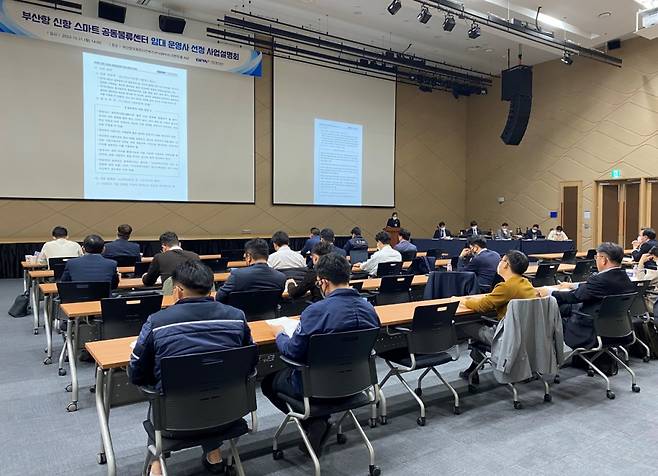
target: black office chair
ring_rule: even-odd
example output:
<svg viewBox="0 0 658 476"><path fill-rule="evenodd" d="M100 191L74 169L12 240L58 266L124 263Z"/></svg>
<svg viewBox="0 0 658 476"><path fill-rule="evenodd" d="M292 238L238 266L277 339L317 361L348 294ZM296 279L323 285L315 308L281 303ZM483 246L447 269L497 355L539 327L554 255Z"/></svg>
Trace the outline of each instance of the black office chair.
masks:
<svg viewBox="0 0 658 476"><path fill-rule="evenodd" d="M54 281L56 282L60 281L66 266L66 263L53 263L50 268L54 273Z"/></svg>
<svg viewBox="0 0 658 476"><path fill-rule="evenodd" d="M430 273L424 291L423 300L446 298L453 296L463 296L477 294L479 290L476 273L468 272L439 272L435 271Z"/></svg>
<svg viewBox="0 0 658 476"><path fill-rule="evenodd" d="M651 280L640 280L632 282L634 283L637 294L629 310L629 312L633 325L640 324L644 321L649 321L651 317L648 311L645 301L645 294L652 289ZM637 338L635 345L642 353L642 358L644 362L649 362L651 358L651 350L648 345L639 338ZM622 350L626 358L626 363L629 363L628 349L621 345L618 350Z"/></svg>
<svg viewBox="0 0 658 476"><path fill-rule="evenodd" d="M594 329L596 334L596 346L592 348L576 348L565 358L565 362L571 358L577 356L584 360L589 366L588 374L595 372L605 379L606 385L606 397L614 400L615 395L610 388L610 382L608 378L594 363L596 359L602 355L606 354L624 368L631 376L631 390L636 393L640 391L640 387L636 385L636 375L615 352L611 352L610 349L631 345L636 341L629 312L636 297L636 293L627 293L629 294L610 295L603 298L600 308L592 317ZM593 354L591 359L586 356Z"/></svg>
<svg viewBox="0 0 658 476"><path fill-rule="evenodd" d="M117 262L117 267L134 267L137 262L142 260L140 256L132 255L125 255L121 256L116 256L108 258Z"/></svg>
<svg viewBox="0 0 658 476"><path fill-rule="evenodd" d="M239 437L256 430L256 377L255 366L258 360L257 345L219 351L163 358L161 362L162 393L151 388L139 387L148 398L151 405L150 418L142 423L150 440L142 474L146 476L152 459L159 459L164 474L167 475L166 458L169 453L199 446L205 441L229 441L231 452L227 465L232 468L225 474L245 475L236 446ZM251 429L243 418L251 413Z"/></svg>
<svg viewBox="0 0 658 476"><path fill-rule="evenodd" d="M218 259L204 260L203 263L209 267L213 273L219 273L226 272L228 268L228 263L230 259L223 257Z"/></svg>
<svg viewBox="0 0 658 476"><path fill-rule="evenodd" d="M577 260L575 266L574 270L570 272L561 272L566 278L566 280L573 283L586 281L592 275L595 264L594 260Z"/></svg>
<svg viewBox="0 0 658 476"><path fill-rule="evenodd" d="M68 260L78 258L75 256L73 257L57 257L49 258L48 261L48 269L50 270L54 270L53 266L61 264L65 264Z"/></svg>
<svg viewBox="0 0 658 476"><path fill-rule="evenodd" d="M426 256L430 257L434 257L438 259L442 258L443 250L438 248L433 248L435 249L428 249L426 253Z"/></svg>
<svg viewBox="0 0 658 476"><path fill-rule="evenodd" d="M594 259L597 252L596 253L596 249L589 249L587 252L587 254L584 259L588 260L592 260Z"/></svg>
<svg viewBox="0 0 658 476"><path fill-rule="evenodd" d="M350 260L351 264L361 263L367 261L368 259L368 252L367 248L362 250L352 250L349 252Z"/></svg>
<svg viewBox="0 0 658 476"><path fill-rule="evenodd" d="M551 262L540 262L538 265L537 271L534 277L531 281L534 287L548 286L552 286L557 284L556 279L556 273L559 268L559 263Z"/></svg>
<svg viewBox="0 0 658 476"><path fill-rule="evenodd" d="M227 304L242 310L245 315L248 322L278 318L278 314L279 304L282 298L282 292L277 289L272 290L246 291L232 292L228 295Z"/></svg>
<svg viewBox="0 0 658 476"><path fill-rule="evenodd" d="M230 261L239 261L244 260L244 250L242 249L229 249L221 251L221 256L222 258L226 258Z"/></svg>
<svg viewBox="0 0 658 476"><path fill-rule="evenodd" d="M139 261L135 263L134 268L134 276L136 277L140 277L147 272L149 268L151 263L149 262L145 262Z"/></svg>
<svg viewBox="0 0 658 476"><path fill-rule="evenodd" d="M415 398L420 408L420 415L417 420L418 425L424 426L426 422L425 406L421 398L422 394L422 380L431 370L452 393L454 397L454 414L460 414L459 397L456 391L442 376L435 367L458 359L459 353L456 347L458 343L454 322L455 314L460 302L452 302L448 304L420 306L415 308L411 328L394 327L394 331L406 335L407 341L407 348L391 350L380 354L390 369L379 385L380 389L380 423L387 424L387 413L386 400L381 390L390 377L395 376L409 393ZM401 374L421 369L425 369L418 379L418 387L413 391ZM448 352L452 349L456 350L455 358Z"/></svg>
<svg viewBox="0 0 658 476"><path fill-rule="evenodd" d="M411 301L411 287L414 275L393 275L391 276L385 276L381 278L381 282L378 291L375 295L375 305L382 305L409 302Z"/></svg>
<svg viewBox="0 0 658 476"><path fill-rule="evenodd" d="M101 340L135 336L139 334L143 325L151 314L154 314L162 309L162 302L163 296L160 294L152 293L148 295L110 298L101 299L101 315L100 338Z"/></svg>
<svg viewBox="0 0 658 476"><path fill-rule="evenodd" d="M576 262L576 256L577 252L578 251L574 250L563 251L563 255L561 259L561 263L566 264L575 264Z"/></svg>
<svg viewBox="0 0 658 476"><path fill-rule="evenodd" d="M386 276L397 275L401 274L403 262L388 262L386 263L379 263L377 269L376 276L380 278Z"/></svg>
<svg viewBox="0 0 658 476"><path fill-rule="evenodd" d="M362 281L358 281L356 282L350 283L350 285L351 287L359 292L361 292L363 287L364 282Z"/></svg>
<svg viewBox="0 0 658 476"><path fill-rule="evenodd" d="M378 476L381 471L375 464L373 448L352 410L362 407L375 404L379 395L375 358L373 348L379 333L379 328L314 335L310 337L306 363L294 362L282 356L281 359L288 365L301 372L303 392L303 399L299 400L286 394L278 393L277 397L285 401L289 411L275 433L273 440L273 459L278 460L283 457L283 451L278 448L278 439L288 424L294 422L313 461L316 476L320 476L320 466L318 458L301 426L301 422L311 417L321 417L342 413L341 417L337 420L337 442L343 445L346 441L342 429L342 423L348 415L368 449L370 459L369 472L370 476Z"/></svg>
<svg viewBox="0 0 658 476"><path fill-rule="evenodd" d="M403 263L404 262L413 261L417 255L417 250L409 250L401 253Z"/></svg>
<svg viewBox="0 0 658 476"><path fill-rule="evenodd" d="M307 267L298 267L296 268L290 268L280 269L279 271L285 275L287 279L293 279L298 283L305 279L308 269Z"/></svg>

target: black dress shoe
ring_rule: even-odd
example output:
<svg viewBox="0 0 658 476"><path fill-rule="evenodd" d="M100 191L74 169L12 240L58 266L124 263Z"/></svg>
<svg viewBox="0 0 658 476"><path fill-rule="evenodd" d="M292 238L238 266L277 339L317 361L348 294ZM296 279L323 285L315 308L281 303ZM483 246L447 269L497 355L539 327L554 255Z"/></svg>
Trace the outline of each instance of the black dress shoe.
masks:
<svg viewBox="0 0 658 476"><path fill-rule="evenodd" d="M471 379L470 380L473 384L479 384L479 375L477 372L473 372L470 368L459 373L459 377L465 380L469 380L469 376L473 374Z"/></svg>
<svg viewBox="0 0 658 476"><path fill-rule="evenodd" d="M307 424L305 429L310 444L318 459L322 454L323 446L327 440L332 426L326 420L320 419L311 421ZM300 442L299 448L304 454L308 455L308 451L304 442Z"/></svg>
<svg viewBox="0 0 658 476"><path fill-rule="evenodd" d="M209 462L205 453L202 457L202 463L206 470L212 474L224 474L226 471L226 464L223 460L219 463L215 464Z"/></svg>

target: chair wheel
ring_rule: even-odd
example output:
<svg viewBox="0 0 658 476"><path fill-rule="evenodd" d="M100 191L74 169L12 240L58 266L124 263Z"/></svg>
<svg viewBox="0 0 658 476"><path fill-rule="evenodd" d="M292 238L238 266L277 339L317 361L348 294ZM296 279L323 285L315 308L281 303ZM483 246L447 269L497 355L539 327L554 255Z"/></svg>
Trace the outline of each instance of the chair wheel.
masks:
<svg viewBox="0 0 658 476"><path fill-rule="evenodd" d="M97 462L99 465L103 465L106 464L106 457L105 453L101 453L97 454Z"/></svg>
<svg viewBox="0 0 658 476"><path fill-rule="evenodd" d="M369 420L369 424L370 428L375 428L377 425L377 419L375 418L370 418Z"/></svg>
<svg viewBox="0 0 658 476"><path fill-rule="evenodd" d="M90 387L89 390L90 393L95 394L96 392L96 386L94 385Z"/></svg>
<svg viewBox="0 0 658 476"><path fill-rule="evenodd" d="M461 408L458 406L454 406L454 407L453 411L455 415L460 415L461 413Z"/></svg>
<svg viewBox="0 0 658 476"><path fill-rule="evenodd" d="M559 375L556 375L554 378L554 382L555 384L559 384L560 383L560 379Z"/></svg>
<svg viewBox="0 0 658 476"><path fill-rule="evenodd" d="M478 392L478 388L474 385L470 384L468 386L468 392L472 394L474 394Z"/></svg>
<svg viewBox="0 0 658 476"><path fill-rule="evenodd" d="M60 376L64 376L68 373L67 372L65 369L61 368L59 369L58 370L58 375Z"/></svg>
<svg viewBox="0 0 658 476"><path fill-rule="evenodd" d="M231 465L232 466L226 466L224 474L228 476L233 476L237 475L237 470L235 466Z"/></svg>
<svg viewBox="0 0 658 476"><path fill-rule="evenodd" d="M643 362L647 363L650 362L650 358L649 356L645 356L643 359Z"/></svg>
<svg viewBox="0 0 658 476"><path fill-rule="evenodd" d="M39 330L38 329L34 329L33 331L34 335L38 335L39 334Z"/></svg>
<svg viewBox="0 0 658 476"><path fill-rule="evenodd" d="M419 387L414 390L414 392L417 396L422 397L423 391L422 392L422 388Z"/></svg>
<svg viewBox="0 0 658 476"><path fill-rule="evenodd" d="M282 459L284 455L282 450L278 449L277 450L273 450L273 451L272 455L274 460L278 460Z"/></svg>
<svg viewBox="0 0 658 476"><path fill-rule="evenodd" d="M632 392L637 393L641 392L640 391L640 387L638 385L634 384L632 386Z"/></svg>
<svg viewBox="0 0 658 476"><path fill-rule="evenodd" d="M77 406L77 402L70 402L67 406L66 408L68 412L73 412L77 411L78 407Z"/></svg>
<svg viewBox="0 0 658 476"><path fill-rule="evenodd" d="M379 417L379 423L382 425L387 425L387 416L385 415L383 415Z"/></svg>
<svg viewBox="0 0 658 476"><path fill-rule="evenodd" d="M587 372L587 374L589 377L593 377L594 375L594 373L593 369L588 369Z"/></svg>
<svg viewBox="0 0 658 476"><path fill-rule="evenodd" d="M46 365L51 365L52 363L52 358L50 357L46 357L48 358L44 359L43 364Z"/></svg>
<svg viewBox="0 0 658 476"><path fill-rule="evenodd" d="M522 403L519 401L514 401L514 408L518 410L522 409L523 407Z"/></svg>
<svg viewBox="0 0 658 476"><path fill-rule="evenodd" d="M69 384L65 387L65 391L68 392L72 392L72 384Z"/></svg>
<svg viewBox="0 0 658 476"><path fill-rule="evenodd" d="M613 400L611 399L615 399L615 394L611 390L607 390L606 393L607 398Z"/></svg>
<svg viewBox="0 0 658 476"><path fill-rule="evenodd" d="M548 402L547 403L552 401L552 395L550 394L545 394L544 397L544 402Z"/></svg>
<svg viewBox="0 0 658 476"><path fill-rule="evenodd" d="M347 439L345 435L343 434L337 434L337 444L342 445L346 443L347 441Z"/></svg>
<svg viewBox="0 0 658 476"><path fill-rule="evenodd" d="M381 474L381 469L377 466L373 466L372 464L369 468L369 476L380 476Z"/></svg>
<svg viewBox="0 0 658 476"><path fill-rule="evenodd" d="M417 420L417 424L420 426L425 426L426 424L426 418L424 417L418 417Z"/></svg>

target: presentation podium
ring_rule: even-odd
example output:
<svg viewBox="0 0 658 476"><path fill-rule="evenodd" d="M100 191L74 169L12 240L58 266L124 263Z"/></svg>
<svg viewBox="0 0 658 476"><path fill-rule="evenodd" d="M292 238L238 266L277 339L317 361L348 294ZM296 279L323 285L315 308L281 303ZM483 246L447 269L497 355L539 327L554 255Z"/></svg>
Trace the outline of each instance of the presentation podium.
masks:
<svg viewBox="0 0 658 476"><path fill-rule="evenodd" d="M395 247L399 242L399 239L400 227L390 227L388 226L384 228L384 231L388 232L391 238L391 247Z"/></svg>

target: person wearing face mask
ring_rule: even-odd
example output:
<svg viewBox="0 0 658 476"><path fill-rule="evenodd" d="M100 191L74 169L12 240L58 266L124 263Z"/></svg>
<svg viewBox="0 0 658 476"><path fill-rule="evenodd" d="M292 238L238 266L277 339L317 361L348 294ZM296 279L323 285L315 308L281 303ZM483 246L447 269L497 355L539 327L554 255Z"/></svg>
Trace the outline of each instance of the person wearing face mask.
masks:
<svg viewBox="0 0 658 476"><path fill-rule="evenodd" d="M564 231L562 226L558 225L555 229L550 231L547 240L554 241L566 241L569 239L565 232Z"/></svg>
<svg viewBox="0 0 658 476"><path fill-rule="evenodd" d="M376 276L379 263L402 262L402 258L401 253L390 246L391 239L389 233L381 230L375 237L377 243L376 244L378 250L366 261L361 263L356 263L352 269L356 272L363 271L372 276Z"/></svg>
<svg viewBox="0 0 658 476"><path fill-rule="evenodd" d="M306 273L301 281L298 282L293 279L288 279L285 284L285 287L291 299L296 299L301 298L309 292L311 293L311 300L314 302L321 300L322 296L319 289L316 285L316 273L314 269L307 269ZM332 252L332 249L330 244L323 242L318 242L313 248L311 252L311 257L314 268L317 263L319 258Z"/></svg>
<svg viewBox="0 0 658 476"><path fill-rule="evenodd" d="M253 291L278 290L283 293L286 276L282 273L272 268L268 264L269 248L267 241L259 238L250 240L245 244L244 255L247 267L232 269L227 280L216 293L216 300L222 302L226 301L230 293L241 291Z"/></svg>
<svg viewBox="0 0 658 476"><path fill-rule="evenodd" d="M481 234L476 221L474 220L470 222L470 227L466 230L465 235L468 237L474 236L478 236Z"/></svg>
<svg viewBox="0 0 658 476"><path fill-rule="evenodd" d="M391 218L388 219L386 227L390 227L398 228L401 226L400 223L397 212L393 212Z"/></svg>
<svg viewBox="0 0 658 476"><path fill-rule="evenodd" d="M434 233L433 239L447 239L451 237L452 235L450 231L446 227L446 226L445 222L441 221L438 225Z"/></svg>
<svg viewBox="0 0 658 476"><path fill-rule="evenodd" d="M496 239L501 240L510 240L514 237L513 236L512 230L509 229L509 227L508 223L504 222L501 226L496 233Z"/></svg>
<svg viewBox="0 0 658 476"><path fill-rule="evenodd" d="M648 312L653 313L655 303L658 299L658 270L656 270L656 263L658 260L658 246L655 246L650 249L648 253L642 255L638 263L637 270L636 279L641 280L650 280L650 289L645 292L644 298L646 307ZM649 265L653 268L648 268Z"/></svg>
<svg viewBox="0 0 658 476"><path fill-rule="evenodd" d="M245 346L253 344L250 329L246 321L244 312L233 307L217 302L209 295L214 283L212 271L199 260L189 260L176 266L172 273L174 305L150 315L142 328L133 350L128 368L128 376L133 384L142 386L151 385L161 391L161 363L163 358L184 355L211 352ZM224 474L226 467L220 451L221 440L206 439L202 444L203 451L202 464L211 474ZM151 462L150 476L158 476L163 473L158 459ZM165 437L176 438L175 433L167 433Z"/></svg>
<svg viewBox="0 0 658 476"><path fill-rule="evenodd" d="M165 232L160 236L160 240L162 252L155 255L147 271L142 277L143 284L146 286L154 286L159 276L163 283L168 279L178 264L193 259L200 260L199 256L195 252L187 251L182 249L177 235L173 232Z"/></svg>
<svg viewBox="0 0 658 476"><path fill-rule="evenodd" d="M500 261L500 256L496 251L490 250L487 247L485 238L478 236L473 236L468 239L468 247L463 249L459 256L458 265L458 271L472 272L476 274L480 291L483 292L490 290L497 272L497 268Z"/></svg>
<svg viewBox="0 0 658 476"><path fill-rule="evenodd" d="M531 240L541 239L545 238L541 231L538 224L533 224L531 228L524 234L523 238Z"/></svg>
<svg viewBox="0 0 658 476"><path fill-rule="evenodd" d="M346 258L335 253L329 253L319 258L315 266L318 287L324 299L309 306L302 312L298 326L290 338L279 325L270 325L276 337L276 346L282 355L296 362L306 362L309 343L312 335L356 330L379 328L380 322L373 306L360 296L358 292L349 286L350 266ZM288 410L284 400L278 396L284 394L300 400L303 396L300 371L287 368L269 375L262 382L262 392L278 409L287 414ZM328 416L303 420L302 425L317 456L321 456L323 446L331 432Z"/></svg>

